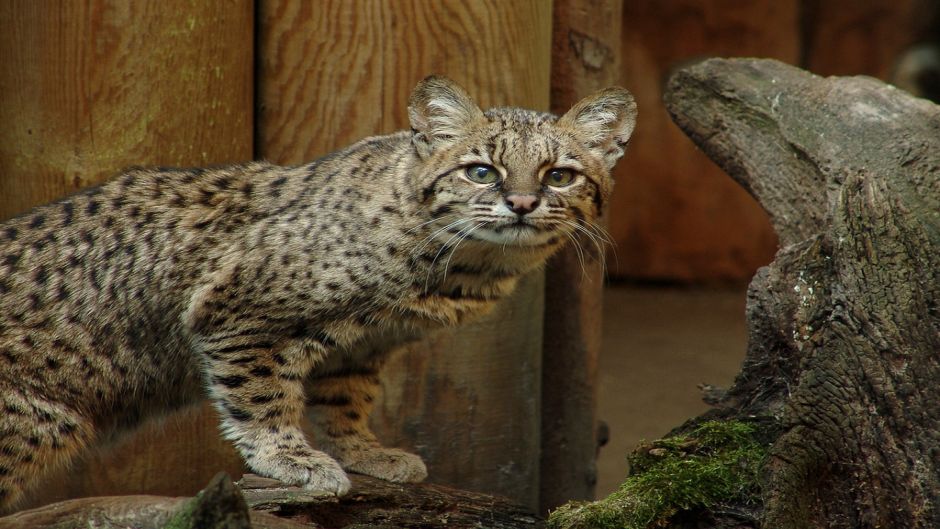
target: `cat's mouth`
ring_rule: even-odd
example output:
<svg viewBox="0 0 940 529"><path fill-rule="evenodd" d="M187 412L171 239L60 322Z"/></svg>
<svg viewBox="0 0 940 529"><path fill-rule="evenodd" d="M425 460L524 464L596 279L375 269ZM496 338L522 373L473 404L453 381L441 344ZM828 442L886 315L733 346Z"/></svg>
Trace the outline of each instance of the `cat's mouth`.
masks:
<svg viewBox="0 0 940 529"><path fill-rule="evenodd" d="M519 217L514 221L503 224L497 227L495 231L510 230L519 230L523 231L532 230L538 231L539 229L537 226L528 221L523 217Z"/></svg>
<svg viewBox="0 0 940 529"><path fill-rule="evenodd" d="M552 238L553 230L540 224L537 219L531 219L524 217L517 217L487 226L485 230L481 230L478 238L499 244L506 244L524 246L535 246L544 244L546 240Z"/></svg>

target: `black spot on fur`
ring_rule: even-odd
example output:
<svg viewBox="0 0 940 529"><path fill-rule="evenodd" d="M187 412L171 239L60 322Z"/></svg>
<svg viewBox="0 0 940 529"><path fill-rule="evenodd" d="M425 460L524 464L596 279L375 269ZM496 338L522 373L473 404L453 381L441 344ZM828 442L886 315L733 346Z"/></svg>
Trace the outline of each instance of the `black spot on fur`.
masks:
<svg viewBox="0 0 940 529"><path fill-rule="evenodd" d="M48 277L48 269L44 266L40 266L36 271L34 277L35 282L40 285L45 284Z"/></svg>
<svg viewBox="0 0 940 529"><path fill-rule="evenodd" d="M250 398L251 403L256 404L265 404L270 402L277 397L274 395L266 394L264 395L256 395Z"/></svg>
<svg viewBox="0 0 940 529"><path fill-rule="evenodd" d="M4 257L4 264L11 267L15 266L22 256L19 254L9 254Z"/></svg>
<svg viewBox="0 0 940 529"><path fill-rule="evenodd" d="M63 215L63 219L62 223L67 226L71 224L73 220L74 210L74 206L72 202L66 202L62 204Z"/></svg>
<svg viewBox="0 0 940 529"><path fill-rule="evenodd" d="M29 227L34 229L42 227L45 222L45 216L40 214L33 217L30 222Z"/></svg>
<svg viewBox="0 0 940 529"><path fill-rule="evenodd" d="M95 215L99 208L99 203L95 200L90 200L86 207L86 213L89 215Z"/></svg>
<svg viewBox="0 0 940 529"><path fill-rule="evenodd" d="M271 368L263 365L253 367L250 371L250 374L257 377L269 377L273 375L273 372Z"/></svg>
<svg viewBox="0 0 940 529"><path fill-rule="evenodd" d="M230 405L226 405L226 409L233 419L240 421L248 421L252 419L253 415L249 412L240 408L235 407Z"/></svg>
<svg viewBox="0 0 940 529"><path fill-rule="evenodd" d="M229 388L238 388L244 385L248 381L247 377L240 375L229 375L227 376L215 377L215 382Z"/></svg>

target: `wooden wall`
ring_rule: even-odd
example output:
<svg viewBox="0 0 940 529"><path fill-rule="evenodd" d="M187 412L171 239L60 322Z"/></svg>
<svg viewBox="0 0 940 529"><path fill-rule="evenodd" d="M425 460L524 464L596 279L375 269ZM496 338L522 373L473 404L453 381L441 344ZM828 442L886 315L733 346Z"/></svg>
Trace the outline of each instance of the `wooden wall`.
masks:
<svg viewBox="0 0 940 529"><path fill-rule="evenodd" d="M610 256L611 276L645 280L690 282L747 281L758 266L771 261L777 242L766 216L754 200L712 163L672 124L661 102L662 88L670 72L681 65L710 56L758 56L774 58L803 67L822 75L870 75L888 79L900 52L922 33L924 13L936 10L933 0L669 0L631 0L623 2L621 82L636 94L640 111L639 124L627 157L617 170L618 182L610 214L611 232L617 243L616 256Z"/></svg>
<svg viewBox="0 0 940 529"><path fill-rule="evenodd" d="M415 83L432 72L446 75L461 83L482 106L515 105L548 111L552 4L543 0L452 2L425 0L214 1L193 5L183 0L132 3L121 0L46 1L5 3L0 8L0 143L0 219L99 181L128 165L197 166L263 158L286 165L312 159L366 136L407 128L406 101ZM536 508L539 488L543 273L535 273L489 319L453 332L439 334L395 357L383 379L385 391L372 420L379 436L388 444L412 449L426 458L432 481L506 495ZM187 494L199 489L219 468L240 476L241 463L229 445L219 440L213 412L205 405L147 425L136 435L95 453L48 484L33 503L84 495L127 493Z"/></svg>

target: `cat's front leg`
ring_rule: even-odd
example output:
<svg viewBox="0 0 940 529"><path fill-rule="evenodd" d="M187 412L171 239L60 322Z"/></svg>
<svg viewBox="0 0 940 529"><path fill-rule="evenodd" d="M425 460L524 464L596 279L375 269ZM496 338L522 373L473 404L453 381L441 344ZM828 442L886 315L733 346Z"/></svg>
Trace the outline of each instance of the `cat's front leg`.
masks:
<svg viewBox="0 0 940 529"><path fill-rule="evenodd" d="M339 495L345 494L350 488L349 479L337 462L328 455L311 447L300 427L304 411L303 379L309 372L313 361L298 344L271 336L252 332L249 325L244 334L230 331L204 335L197 340L205 361L206 379L209 395L221 417L223 433L234 445L254 472L312 490Z"/></svg>
<svg viewBox="0 0 940 529"><path fill-rule="evenodd" d="M395 482L421 482L427 477L427 468L420 457L396 448L382 447L368 425L368 418L379 389L379 380L376 366L346 367L332 372L312 374L307 385L307 402L311 419L315 429L317 445L338 460L344 469L356 473L363 474Z"/></svg>

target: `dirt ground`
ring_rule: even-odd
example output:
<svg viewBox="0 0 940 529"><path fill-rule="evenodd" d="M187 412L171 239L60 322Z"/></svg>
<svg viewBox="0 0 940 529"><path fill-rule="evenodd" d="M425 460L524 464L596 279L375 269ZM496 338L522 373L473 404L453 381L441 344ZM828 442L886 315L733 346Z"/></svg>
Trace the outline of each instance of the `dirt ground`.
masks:
<svg viewBox="0 0 940 529"><path fill-rule="evenodd" d="M598 462L598 498L609 494L623 481L627 468L625 457L640 440L659 438L675 426L707 409L701 400L697 384L704 383L727 387L738 372L745 353L746 333L744 312L746 287L690 288L636 286L613 284L605 292L603 345L599 362L598 418L607 422L610 429L610 442L601 451Z"/></svg>

